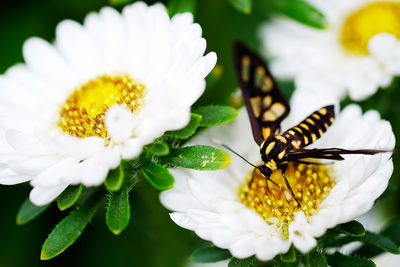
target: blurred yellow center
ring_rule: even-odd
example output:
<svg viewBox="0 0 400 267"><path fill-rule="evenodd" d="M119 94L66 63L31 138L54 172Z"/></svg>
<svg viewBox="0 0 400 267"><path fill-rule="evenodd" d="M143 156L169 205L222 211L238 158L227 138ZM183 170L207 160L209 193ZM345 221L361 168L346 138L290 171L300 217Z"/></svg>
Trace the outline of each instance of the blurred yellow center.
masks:
<svg viewBox="0 0 400 267"><path fill-rule="evenodd" d="M377 2L371 3L351 14L347 17L343 24L340 38L343 46L349 53L364 54L368 54L368 41L374 36L381 33L390 33L400 39L400 3L396 2L392 2Z"/></svg>
<svg viewBox="0 0 400 267"><path fill-rule="evenodd" d="M120 104L130 109L133 113L138 111L141 107L143 103L144 89L144 85L139 83L135 83L130 76L126 75L114 76L109 76L105 75L93 80L74 90L73 92L62 106L60 110L60 115L58 124L62 131L77 137L82 137L97 136L103 138L108 142L110 138L105 127L105 113L109 107L115 104Z"/></svg>
<svg viewBox="0 0 400 267"><path fill-rule="evenodd" d="M269 224L273 224L280 228L288 224L293 221L295 213L302 210L307 217L312 216L318 211L319 205L328 195L331 190L335 185L334 181L331 177L331 173L325 165L307 165L294 163L290 162L286 172L286 176L292 188L297 199L301 205L300 208L286 187L283 177L280 170L274 171L270 177L278 186L268 182L270 192L268 192L264 176L257 170L250 186L249 182L251 179L252 171L248 176L244 185L239 188L238 192L242 203L255 211Z"/></svg>

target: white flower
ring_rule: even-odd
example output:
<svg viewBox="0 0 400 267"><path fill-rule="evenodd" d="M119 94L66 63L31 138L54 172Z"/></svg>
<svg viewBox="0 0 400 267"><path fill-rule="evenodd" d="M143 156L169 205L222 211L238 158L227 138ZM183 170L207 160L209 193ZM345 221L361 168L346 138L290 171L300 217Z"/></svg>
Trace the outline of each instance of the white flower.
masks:
<svg viewBox="0 0 400 267"><path fill-rule="evenodd" d="M31 38L24 43L23 52L26 63L11 67L0 79L1 98L0 103L0 184L14 184L30 181L33 188L29 198L35 205L43 205L53 200L70 184L83 184L87 186L97 186L103 182L109 170L118 166L121 159L134 158L140 154L144 145L148 144L168 130L182 129L190 121L190 107L205 90L205 77L216 64L216 56L213 52L203 56L207 43L202 37L201 27L194 23L191 13L179 14L170 19L164 6L160 4L149 6L140 1L124 8L121 14L111 8L104 8L98 13L89 14L82 25L67 19L57 26L55 42L50 44L40 38Z"/></svg>
<svg viewBox="0 0 400 267"><path fill-rule="evenodd" d="M400 257L400 255L393 254L389 253L384 253L374 258L373 260L377 267L378 266L393 267L397 267L399 263Z"/></svg>
<svg viewBox="0 0 400 267"><path fill-rule="evenodd" d="M271 66L273 73L282 78L294 78L298 88L315 91L322 90L339 98L343 98L347 93L353 100L361 100L375 93L379 87L387 87L395 76L400 74L400 14L398 10L400 6L400 1L370 0L337 0L333 1L317 0L308 1L324 13L329 25L324 29L318 30L284 18L276 18L270 23L264 25L260 31L267 53L273 58Z"/></svg>
<svg viewBox="0 0 400 267"><path fill-rule="evenodd" d="M171 169L175 179L174 188L161 193L161 202L172 211L171 219L180 226L194 231L199 237L211 241L218 247L229 249L233 257L244 258L254 255L261 260L270 260L278 254L287 252L292 243L301 252L306 253L316 246L316 238L324 234L327 229L354 219L369 210L377 198L386 188L393 169L391 153L383 153L371 156L361 155L346 155L345 160L329 165L316 165L308 167L304 165L294 165L294 170L288 169L286 174L293 188L301 187L303 196L296 195L302 200L302 210L285 211L285 207L293 210L295 203L286 189L280 196L282 208L276 205L279 201L273 202L274 212L266 199L273 200L275 194L280 192L270 185L272 194L265 191L261 186L257 187L258 200L248 192L244 194L252 168L237 157L233 158L232 164L224 170L209 172L180 169ZM393 149L395 140L391 127L388 122L381 120L377 112L371 110L363 115L359 106L352 105L345 108L337 117L336 121L321 138L314 143L312 147L324 148L335 147L351 149L367 148L374 149ZM201 144L210 143L212 138L217 138L240 153L252 163L260 162L259 148L253 140L246 112L242 109L237 119L228 125L215 127L197 137L193 142ZM296 124L310 114L310 110L314 111L321 107L317 102L310 101L304 106L305 99L296 94L292 101L292 111L283 124L283 130ZM314 207L307 206L307 192L312 192L308 197ZM277 183L279 175L274 173L272 177ZM250 202L254 204L253 209L248 207ZM326 184L326 195L325 190L320 184ZM271 212L280 216L271 215Z"/></svg>

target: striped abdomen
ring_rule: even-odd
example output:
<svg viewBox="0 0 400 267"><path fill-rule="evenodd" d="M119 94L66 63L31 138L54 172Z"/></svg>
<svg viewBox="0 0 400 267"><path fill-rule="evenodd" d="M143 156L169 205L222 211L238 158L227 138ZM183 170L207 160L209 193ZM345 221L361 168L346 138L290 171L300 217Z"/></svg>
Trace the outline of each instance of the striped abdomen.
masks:
<svg viewBox="0 0 400 267"><path fill-rule="evenodd" d="M330 105L322 108L316 111L309 116L298 125L288 130L281 134L286 140L292 144L294 149L299 149L304 147L316 141L328 128L334 121L334 106Z"/></svg>

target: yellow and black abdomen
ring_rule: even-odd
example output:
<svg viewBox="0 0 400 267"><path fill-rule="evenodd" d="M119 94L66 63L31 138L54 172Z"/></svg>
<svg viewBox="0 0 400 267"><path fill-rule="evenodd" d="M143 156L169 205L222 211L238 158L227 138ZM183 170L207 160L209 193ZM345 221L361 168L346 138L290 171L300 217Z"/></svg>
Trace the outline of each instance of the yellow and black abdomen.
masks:
<svg viewBox="0 0 400 267"><path fill-rule="evenodd" d="M299 149L304 147L316 141L328 128L334 121L334 106L330 105L322 108L316 111L309 116L298 125L286 131L280 135L290 142L294 149Z"/></svg>

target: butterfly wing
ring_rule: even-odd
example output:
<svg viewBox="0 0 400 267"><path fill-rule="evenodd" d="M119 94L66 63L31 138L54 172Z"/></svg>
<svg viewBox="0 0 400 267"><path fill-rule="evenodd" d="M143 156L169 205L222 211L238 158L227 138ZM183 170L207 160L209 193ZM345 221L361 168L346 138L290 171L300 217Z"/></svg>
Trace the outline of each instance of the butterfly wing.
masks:
<svg viewBox="0 0 400 267"><path fill-rule="evenodd" d="M284 96L279 90L267 67L265 62L256 54L251 51L241 43L235 43L234 48L234 64L239 84L250 119L254 139L259 145L270 137L275 135L280 128L280 124L290 111L289 103Z"/></svg>
<svg viewBox="0 0 400 267"><path fill-rule="evenodd" d="M307 149L293 150L287 154L285 160L290 161L297 161L306 158L324 159L339 160L345 160L341 155L350 154L356 154L373 155L378 153L393 152L390 150L382 150L368 149L350 150L338 148L326 148L322 149Z"/></svg>

